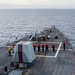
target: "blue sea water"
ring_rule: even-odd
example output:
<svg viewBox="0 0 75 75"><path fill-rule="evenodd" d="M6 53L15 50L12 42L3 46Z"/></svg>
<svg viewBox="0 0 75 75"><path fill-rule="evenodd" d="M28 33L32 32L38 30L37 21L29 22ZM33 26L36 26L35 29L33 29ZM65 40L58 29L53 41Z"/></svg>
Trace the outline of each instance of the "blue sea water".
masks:
<svg viewBox="0 0 75 75"><path fill-rule="evenodd" d="M45 28L49 28L53 26L57 27L60 31L64 33L64 35L68 37L69 38L71 43L72 43L73 47L75 47L75 9L0 9L0 45L2 45L7 42L9 41L10 42L16 40L16 37L18 37L18 39L32 33L37 30L40 31L41 31Z"/></svg>

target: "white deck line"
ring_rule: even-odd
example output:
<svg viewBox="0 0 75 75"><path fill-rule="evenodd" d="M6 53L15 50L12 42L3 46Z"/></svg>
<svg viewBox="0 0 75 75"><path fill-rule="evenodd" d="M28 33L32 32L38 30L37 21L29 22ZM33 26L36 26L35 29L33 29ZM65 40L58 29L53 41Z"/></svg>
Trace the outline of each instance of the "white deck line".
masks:
<svg viewBox="0 0 75 75"><path fill-rule="evenodd" d="M34 36L36 32L37 31L35 31L32 36L29 40L30 42L31 40Z"/></svg>
<svg viewBox="0 0 75 75"><path fill-rule="evenodd" d="M74 49L68 49L66 50L72 51Z"/></svg>
<svg viewBox="0 0 75 75"><path fill-rule="evenodd" d="M62 42L43 42L46 43L58 43L58 44Z"/></svg>
<svg viewBox="0 0 75 75"><path fill-rule="evenodd" d="M50 56L40 55L36 55L36 57L40 57L49 58L56 58L59 52L60 48L62 44L61 42L60 44L55 55L56 56Z"/></svg>
<svg viewBox="0 0 75 75"><path fill-rule="evenodd" d="M55 58L55 56L50 56L40 55L36 55L36 57L40 57L51 58Z"/></svg>
<svg viewBox="0 0 75 75"><path fill-rule="evenodd" d="M55 55L56 58L58 54L61 46L62 44L61 42L60 44Z"/></svg>
<svg viewBox="0 0 75 75"><path fill-rule="evenodd" d="M39 42L42 43L56 43L60 44L62 42ZM37 43L37 41L32 41L33 43Z"/></svg>

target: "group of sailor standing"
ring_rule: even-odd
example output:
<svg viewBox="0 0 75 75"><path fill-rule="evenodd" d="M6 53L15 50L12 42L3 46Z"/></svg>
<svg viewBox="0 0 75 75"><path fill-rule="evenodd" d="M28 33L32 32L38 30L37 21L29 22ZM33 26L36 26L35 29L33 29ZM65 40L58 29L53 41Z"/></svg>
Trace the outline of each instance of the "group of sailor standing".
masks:
<svg viewBox="0 0 75 75"><path fill-rule="evenodd" d="M45 51L45 53L49 51L49 45L47 44L43 45L45 44L39 45L41 44L35 45L37 44L33 44L34 51L35 53L37 49L39 53L40 51L41 53L41 49L43 54ZM52 49L53 53L56 51L55 48L56 47L55 44L52 44ZM63 42L63 50L67 49L66 48L66 42Z"/></svg>
<svg viewBox="0 0 75 75"><path fill-rule="evenodd" d="M39 43L38 45L34 44L33 47L34 47L34 51L35 53L37 48L38 52L41 52L41 49L43 54L45 51L45 53L49 51L49 45L47 44L43 45L45 44L40 45ZM53 52L55 52L55 44L52 45Z"/></svg>

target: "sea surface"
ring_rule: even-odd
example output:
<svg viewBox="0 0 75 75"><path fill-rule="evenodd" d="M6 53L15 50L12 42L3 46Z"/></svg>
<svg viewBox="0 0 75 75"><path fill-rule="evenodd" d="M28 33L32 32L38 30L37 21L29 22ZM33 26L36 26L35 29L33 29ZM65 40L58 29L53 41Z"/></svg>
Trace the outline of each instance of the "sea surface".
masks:
<svg viewBox="0 0 75 75"><path fill-rule="evenodd" d="M43 30L45 28L49 28L53 26L54 26L60 30L60 31L64 33L64 35L68 37L70 41L74 48L75 48L75 9L0 9L0 46L2 46L6 44L7 42L11 42L15 40L16 40L16 36L18 40L19 39L27 35L32 34L37 30L39 32Z"/></svg>

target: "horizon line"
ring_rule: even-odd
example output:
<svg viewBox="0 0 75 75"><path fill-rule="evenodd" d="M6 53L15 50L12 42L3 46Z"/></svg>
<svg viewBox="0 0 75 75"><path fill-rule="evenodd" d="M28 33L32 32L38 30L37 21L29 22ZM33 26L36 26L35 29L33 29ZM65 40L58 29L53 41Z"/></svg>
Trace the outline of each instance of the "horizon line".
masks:
<svg viewBox="0 0 75 75"><path fill-rule="evenodd" d="M0 9L75 9L75 7L0 7Z"/></svg>

